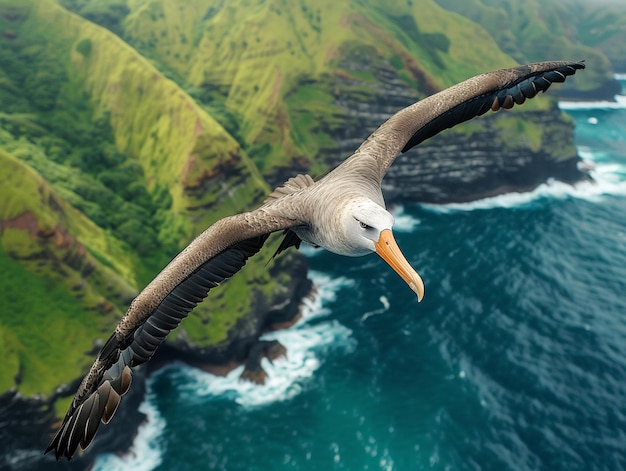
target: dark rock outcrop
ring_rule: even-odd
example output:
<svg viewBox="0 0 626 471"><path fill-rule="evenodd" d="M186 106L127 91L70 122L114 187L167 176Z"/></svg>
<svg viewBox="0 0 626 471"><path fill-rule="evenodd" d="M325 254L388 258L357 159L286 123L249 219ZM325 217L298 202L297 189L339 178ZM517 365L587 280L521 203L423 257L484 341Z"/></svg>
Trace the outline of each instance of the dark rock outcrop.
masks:
<svg viewBox="0 0 626 471"><path fill-rule="evenodd" d="M388 202L414 201L433 203L464 202L513 191L529 191L551 179L573 183L586 177L579 169L579 158L573 145L573 125L556 107L546 111L524 113L523 118L532 120L535 125L541 127L541 143L536 149L517 138L515 145L509 145L499 131L496 120L514 119L511 113L501 113L505 116L491 115L481 119L481 129L473 132L471 136L453 132L438 136L399 156L383 181L383 189Z"/></svg>

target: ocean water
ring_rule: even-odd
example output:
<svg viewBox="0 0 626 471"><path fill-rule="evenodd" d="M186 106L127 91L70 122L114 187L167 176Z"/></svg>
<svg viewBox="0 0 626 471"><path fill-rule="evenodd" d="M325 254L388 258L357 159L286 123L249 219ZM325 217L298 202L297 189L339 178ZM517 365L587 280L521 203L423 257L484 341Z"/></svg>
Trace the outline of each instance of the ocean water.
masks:
<svg viewBox="0 0 626 471"><path fill-rule="evenodd" d="M101 455L94 469L181 470L252 470L587 469L626 469L626 101L618 105L599 102L562 105L576 122L577 144L581 155L592 165L595 182L571 186L551 181L531 193L504 195L471 203L439 206L411 205L396 208L396 237L404 252L426 281L426 297L420 305L399 277L376 256L351 259L308 248L312 275L320 295L307 306L303 319L291 329L271 333L288 348L288 358L265 364L270 379L262 387L237 380L241 369L220 378L177 363L151 376L142 408L148 416L127 456Z"/></svg>

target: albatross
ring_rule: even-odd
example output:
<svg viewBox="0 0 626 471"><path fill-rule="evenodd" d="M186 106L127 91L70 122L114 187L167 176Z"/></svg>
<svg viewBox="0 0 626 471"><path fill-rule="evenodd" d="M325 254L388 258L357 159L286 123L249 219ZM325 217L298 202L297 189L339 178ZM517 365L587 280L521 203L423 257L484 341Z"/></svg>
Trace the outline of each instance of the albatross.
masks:
<svg viewBox="0 0 626 471"><path fill-rule="evenodd" d="M284 231L285 236L275 255L292 246L299 248L301 241L346 256L361 256L375 252L394 269L421 301L424 295L424 284L420 276L404 257L392 235L393 217L386 209L381 188L381 181L398 153L406 151L443 130L492 110L508 109L547 90L555 82L562 82L585 66L583 62L552 61L499 70L475 76L400 110L370 135L351 156L316 182L308 175L297 175L275 189L257 209L221 219L206 229L174 258L134 299L79 386L61 425L44 453L54 450L56 459L71 459L79 447L86 449L92 441L100 424L111 421L123 395L129 390L132 377L131 369L148 361L170 332L207 296L208 292L240 270L249 258L259 252L271 232Z"/></svg>

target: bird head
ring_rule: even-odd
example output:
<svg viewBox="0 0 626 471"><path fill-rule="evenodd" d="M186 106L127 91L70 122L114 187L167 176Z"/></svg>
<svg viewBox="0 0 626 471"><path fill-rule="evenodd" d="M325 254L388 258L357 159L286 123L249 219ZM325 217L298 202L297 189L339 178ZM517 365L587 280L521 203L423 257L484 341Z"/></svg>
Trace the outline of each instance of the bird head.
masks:
<svg viewBox="0 0 626 471"><path fill-rule="evenodd" d="M394 238L392 231L394 216L384 208L370 199L365 198L352 200L346 207L343 217L343 226L345 230L345 237L351 246L347 255L363 255L368 253L375 252L393 268L417 295L420 302L424 295L424 284L420 276L412 267L403 255Z"/></svg>

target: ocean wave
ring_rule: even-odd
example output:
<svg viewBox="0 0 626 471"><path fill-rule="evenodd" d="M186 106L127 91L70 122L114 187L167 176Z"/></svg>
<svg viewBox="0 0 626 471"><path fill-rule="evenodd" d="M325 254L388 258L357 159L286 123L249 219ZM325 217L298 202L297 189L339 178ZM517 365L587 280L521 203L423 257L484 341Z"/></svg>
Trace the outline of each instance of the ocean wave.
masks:
<svg viewBox="0 0 626 471"><path fill-rule="evenodd" d="M150 389L151 380L149 380L147 386L147 393L144 400L139 407L139 411L145 414L147 419L138 429L137 434L129 451L123 455L118 455L110 453L98 455L93 466L93 471L125 471L129 469L140 471L151 471L162 463L162 450L159 445L159 438L166 425L166 421L161 415L154 401L154 394Z"/></svg>
<svg viewBox="0 0 626 471"><path fill-rule="evenodd" d="M326 305L335 299L336 291L353 285L354 281L344 277L335 278L313 271L310 275L318 289L316 296L305 301L301 319L291 328L266 333L260 338L264 340L277 340L287 349L287 355L271 362L267 359L262 359L262 366L268 375L263 385L240 380L244 366L237 367L224 376L218 376L181 364L166 366L167 374L176 376L179 392L186 401L196 402L208 396L227 398L236 402L245 407L253 407L289 399L301 392L307 379L311 377L322 363L322 358L327 350L339 348L350 352L356 344L352 338L352 331L334 320L315 322L310 321L329 315L330 311Z"/></svg>
<svg viewBox="0 0 626 471"><path fill-rule="evenodd" d="M314 270L309 270L308 275L311 279L316 289L315 295L311 298L306 298L303 302L302 318L293 326L296 328L315 318L326 316L331 313L328 304L334 302L339 291L343 289L353 288L355 284L355 280L344 276L334 277L328 274Z"/></svg>
<svg viewBox="0 0 626 471"><path fill-rule="evenodd" d="M420 220L411 215L406 213L403 205L395 205L391 210L391 212L394 217L394 231L406 233L412 233L420 223Z"/></svg>
<svg viewBox="0 0 626 471"><path fill-rule="evenodd" d="M539 186L533 191L521 193L513 192L465 203L433 204L421 204L422 207L433 212L446 213L450 212L519 207L531 204L543 198L554 198L558 199L573 198L582 199L594 202L598 202L607 196L619 196L626 195L626 165L609 160L605 153L584 148L579 148L579 154L588 167L592 168L590 175L594 181L579 182L573 185L554 180L550 180Z"/></svg>
<svg viewBox="0 0 626 471"><path fill-rule="evenodd" d="M352 331L335 321L331 321L312 326L275 332L266 337L278 340L287 350L287 355L272 362L266 359L262 359L262 365L267 374L264 384L257 384L239 379L243 371L243 366L236 368L223 377L217 376L180 364L171 366L179 384L179 393L184 400L192 403L204 400L208 396L230 399L245 407L256 407L279 401L287 400L297 395L303 390L305 383L321 365L320 352L332 348L352 349L353 343L351 337Z"/></svg>
<svg viewBox="0 0 626 471"><path fill-rule="evenodd" d="M559 102L559 108L563 110L580 110L603 109L626 109L626 96L622 95L616 95L614 101L603 100L597 101L563 101Z"/></svg>

